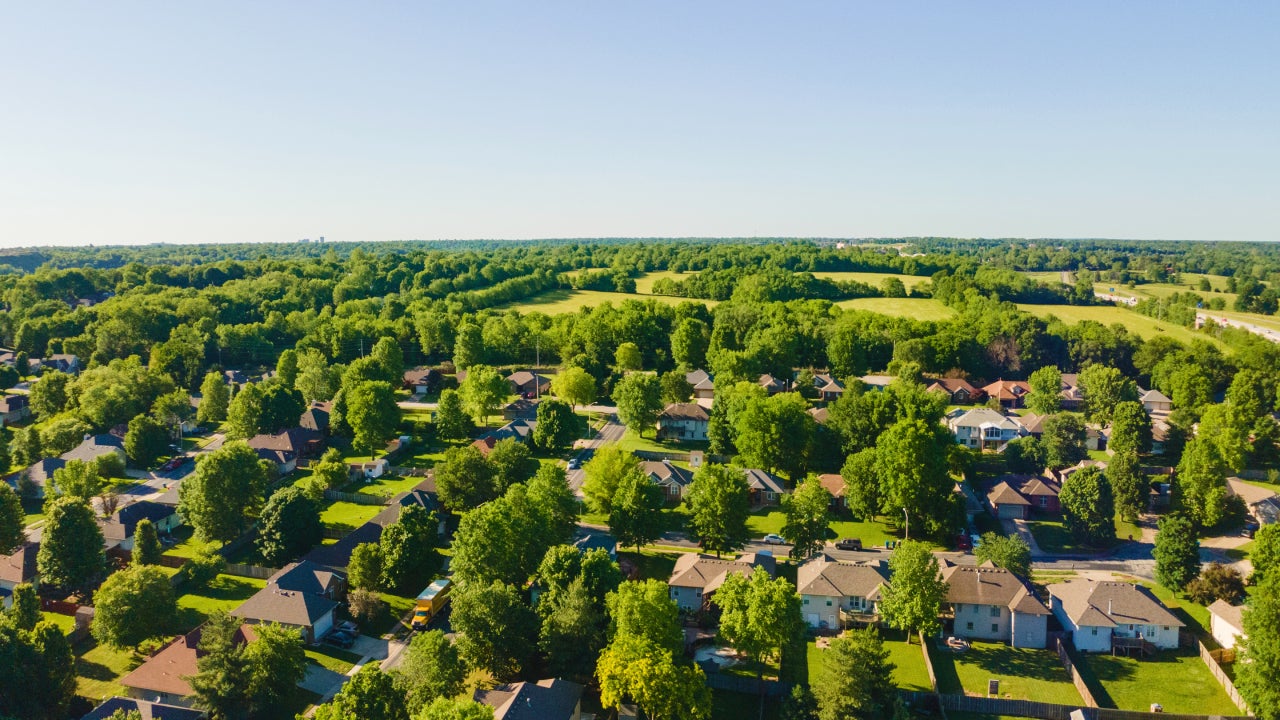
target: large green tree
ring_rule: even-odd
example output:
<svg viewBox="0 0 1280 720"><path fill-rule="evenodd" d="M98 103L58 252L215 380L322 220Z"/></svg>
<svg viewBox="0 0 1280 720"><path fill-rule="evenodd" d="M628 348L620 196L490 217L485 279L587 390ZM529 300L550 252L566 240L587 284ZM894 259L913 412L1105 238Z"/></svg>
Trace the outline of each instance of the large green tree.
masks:
<svg viewBox="0 0 1280 720"><path fill-rule="evenodd" d="M628 636L641 636L658 647L674 653L683 651L684 635L680 624L678 607L671 598L665 582L654 579L639 581L623 582L605 598L610 620L610 640Z"/></svg>
<svg viewBox="0 0 1280 720"><path fill-rule="evenodd" d="M75 696L77 682L75 664L71 646L62 630L51 622L41 622L29 629L8 621L0 622L0 662L5 670L0 675L0 716L46 720L57 720L71 716L70 705Z"/></svg>
<svg viewBox="0 0 1280 720"><path fill-rule="evenodd" d="M887 625L901 630L918 631L931 636L940 628L939 616L948 592L948 585L942 578L938 561L926 543L915 541L904 541L895 548L889 559L891 582L883 591L882 612Z"/></svg>
<svg viewBox="0 0 1280 720"><path fill-rule="evenodd" d="M453 557L450 567L456 580L462 583L487 584L495 580L522 587L533 574L549 548L568 540L573 527L571 519L566 522L559 502L547 500L544 494L536 491L536 482L529 485L513 485L503 496L466 513L460 522L452 543Z"/></svg>
<svg viewBox="0 0 1280 720"><path fill-rule="evenodd" d="M1116 405L1113 415L1108 445L1114 452L1131 451L1136 454L1150 452L1152 440L1152 427L1150 417L1139 401L1125 401Z"/></svg>
<svg viewBox="0 0 1280 720"><path fill-rule="evenodd" d="M200 389L201 397L197 410L197 422L204 426L220 422L226 419L230 397L230 390L223 375L217 372L208 372L202 382Z"/></svg>
<svg viewBox="0 0 1280 720"><path fill-rule="evenodd" d="M814 680L813 691L818 702L818 720L892 720L897 716L898 692L893 680L893 673L896 668L876 629L868 628L853 632L834 640L823 654L823 672Z"/></svg>
<svg viewBox="0 0 1280 720"><path fill-rule="evenodd" d="M756 568L749 578L741 574L729 573L716 593L714 602L721 610L719 637L755 662L758 669L757 678L762 677L763 668L772 661L780 661L784 648L793 641L802 626L800 599L793 584L784 578L772 578L762 568Z"/></svg>
<svg viewBox="0 0 1280 720"><path fill-rule="evenodd" d="M191 687L194 706L208 712L211 720L236 720L247 717L252 709L250 686L252 671L244 659L244 644L237 640L240 621L225 612L216 612L202 626L198 647L200 654L196 661L197 673L187 679Z"/></svg>
<svg viewBox="0 0 1280 720"><path fill-rule="evenodd" d="M986 532L981 537L981 541L975 549L974 553L979 564L989 561L998 567L1005 569L1025 579L1030 577L1031 567L1031 552L1028 543L1017 535L1005 535L994 532Z"/></svg>
<svg viewBox="0 0 1280 720"><path fill-rule="evenodd" d="M498 581L490 583L465 583L454 596L451 624L460 634L458 645L462 656L470 667L487 670L500 680L516 676L530 659L536 646L539 624L535 612L525 604L516 588Z"/></svg>
<svg viewBox="0 0 1280 720"><path fill-rule="evenodd" d="M709 720L711 711L711 693L702 670L695 665L678 661L672 651L654 644L641 636L627 635L616 638L601 655L597 664L596 677L600 684L601 704L606 707L617 708L629 699L639 706L646 716L655 720Z"/></svg>
<svg viewBox="0 0 1280 720"><path fill-rule="evenodd" d="M493 499L498 493L493 468L479 448L470 445L446 450L443 459L436 465L434 472L440 500L446 507L455 512L469 510Z"/></svg>
<svg viewBox="0 0 1280 720"><path fill-rule="evenodd" d="M163 550L160 544L157 532L154 525L150 519L144 518L136 525L134 532L134 545L131 556L131 564L136 565L159 565Z"/></svg>
<svg viewBox="0 0 1280 720"><path fill-rule="evenodd" d="M135 467L146 468L154 464L157 459L168 452L171 436L169 429L162 423L146 415L139 415L129 421L124 441L126 454Z"/></svg>
<svg viewBox="0 0 1280 720"><path fill-rule="evenodd" d="M815 475L811 476L799 485L792 494L784 500L784 509L786 520L781 530L781 535L792 544L791 557L798 560L808 557L820 551L825 545L830 522L829 511L831 496Z"/></svg>
<svg viewBox="0 0 1280 720"><path fill-rule="evenodd" d="M955 481L949 474L949 453L954 445L954 439L944 426L919 419L903 418L884 432L876 446L875 472L881 483L881 511L895 520L906 510L911 527L922 529L924 534L940 538L952 534L956 523L953 494Z"/></svg>
<svg viewBox="0 0 1280 720"><path fill-rule="evenodd" d="M661 489L649 481L648 477L637 472L624 475L614 495L609 514L609 527L622 546L635 546L638 552L641 546L655 540L661 535L663 522L661 513L664 503L664 495Z"/></svg>
<svg viewBox="0 0 1280 720"><path fill-rule="evenodd" d="M1160 518L1152 554L1155 560L1155 578L1165 588L1179 593L1193 580L1200 575L1199 543L1194 525L1186 518L1176 514Z"/></svg>
<svg viewBox="0 0 1280 720"><path fill-rule="evenodd" d="M86 500L74 497L65 497L53 501L46 507L46 517L40 547L37 554L37 567L43 583L67 589L86 589L100 578L106 567L103 546L103 536L94 516L94 512Z"/></svg>
<svg viewBox="0 0 1280 720"><path fill-rule="evenodd" d="M415 634L410 642L403 663L396 672L397 685L406 692L408 707L412 710L422 708L438 698L450 698L458 695L462 689L466 671L456 646L441 630L433 630Z"/></svg>
<svg viewBox="0 0 1280 720"><path fill-rule="evenodd" d="M397 687L392 676L382 671L377 663L368 663L346 682L330 703L319 706L314 716L318 720L346 720L357 718L364 720L410 720L404 693Z"/></svg>
<svg viewBox="0 0 1280 720"><path fill-rule="evenodd" d="M652 428L663 408L660 383L656 375L644 373L632 373L623 377L614 387L612 398L618 409L618 418L631 430L640 435Z"/></svg>
<svg viewBox="0 0 1280 720"><path fill-rule="evenodd" d="M1045 415L1057 413L1061 407L1062 378L1060 370L1056 366L1048 365L1033 371L1028 378L1028 384L1032 390L1026 399L1027 407L1038 414Z"/></svg>
<svg viewBox="0 0 1280 720"><path fill-rule="evenodd" d="M222 429L228 439L249 439L262 432L262 419L265 401L262 387L255 383L248 383L241 387L230 400L225 421Z"/></svg>
<svg viewBox="0 0 1280 720"><path fill-rule="evenodd" d="M1198 436L1188 441L1183 451L1174 483L1174 498L1177 505L1187 516L1201 528L1213 527L1221 521L1225 515L1226 499L1228 494L1226 481L1227 467L1215 442L1207 436Z"/></svg>
<svg viewBox="0 0 1280 720"><path fill-rule="evenodd" d="M1236 686L1248 705L1251 712L1264 720L1277 720L1280 716L1280 683L1275 682L1280 675L1280 575L1272 574L1254 589L1251 602L1243 614L1244 634L1238 645L1241 655L1236 665Z"/></svg>
<svg viewBox="0 0 1280 720"><path fill-rule="evenodd" d="M1146 506L1150 488L1146 475L1142 473L1139 459L1135 450L1128 448L1115 450L1107 468L1106 474L1112 485L1116 509L1121 518L1129 522L1136 522L1138 517Z"/></svg>
<svg viewBox="0 0 1280 720"><path fill-rule="evenodd" d="M492 468L497 491L502 492L512 485L525 482L537 472L539 465L528 446L514 438L504 438L496 443L487 456L487 460Z"/></svg>
<svg viewBox="0 0 1280 720"><path fill-rule="evenodd" d="M200 456L194 472L179 486L179 511L187 523L194 528L198 537L204 541L219 540L225 543L239 537L259 515L265 503L264 495L269 473L267 466L248 445L242 442L231 442L218 449Z"/></svg>
<svg viewBox="0 0 1280 720"><path fill-rule="evenodd" d="M536 413L537 424L533 433L533 441L540 448L553 452L560 452L570 447L579 433L579 421L571 406L566 402L547 397L539 403Z"/></svg>
<svg viewBox="0 0 1280 720"><path fill-rule="evenodd" d="M467 369L466 377L460 385L459 392L465 408L477 424L485 425L492 414L511 394L511 386L495 369L484 365L473 365Z"/></svg>
<svg viewBox="0 0 1280 720"><path fill-rule="evenodd" d="M604 446L596 450L591 459L586 462L583 467L585 478L582 488L587 503L593 512L608 514L611 510L616 493L624 480L634 475L643 476L635 456L629 451L617 444Z"/></svg>
<svg viewBox="0 0 1280 720"><path fill-rule="evenodd" d="M605 645L607 621L602 602L593 597L583 577L578 576L562 591L545 598L540 597L538 609L542 619L538 646L547 659L548 668L555 676L580 681L588 680L593 670L595 660Z"/></svg>
<svg viewBox="0 0 1280 720"><path fill-rule="evenodd" d="M1262 527L1255 533L1254 547L1249 557L1253 567L1251 582L1255 585L1260 585L1273 574L1280 575L1280 525L1270 524Z"/></svg>
<svg viewBox="0 0 1280 720"><path fill-rule="evenodd" d="M1060 413L1046 418L1043 424L1043 435L1040 441L1045 451L1047 467L1057 470L1075 465L1089 456L1086 446L1086 428L1079 416L1072 413Z"/></svg>
<svg viewBox="0 0 1280 720"><path fill-rule="evenodd" d="M1092 422L1105 423L1110 421L1113 411L1120 402L1138 400L1137 385L1130 379L1124 376L1119 369L1101 364L1090 364L1083 368L1078 375L1078 385L1083 396L1085 416Z"/></svg>
<svg viewBox="0 0 1280 720"><path fill-rule="evenodd" d="M134 565L111 574L94 595L95 612L91 629L97 642L117 648L136 645L142 641L165 632L175 615L177 606L168 575L158 567Z"/></svg>
<svg viewBox="0 0 1280 720"><path fill-rule="evenodd" d="M29 401L32 412L41 420L49 418L63 411L68 403L68 389L74 378L70 375L57 371L50 371L43 374L31 387L29 394Z"/></svg>
<svg viewBox="0 0 1280 720"><path fill-rule="evenodd" d="M296 486L283 488L272 494L263 509L259 519L256 546L264 561L270 566L279 567L296 559L321 541L323 534L319 504L301 488Z"/></svg>
<svg viewBox="0 0 1280 720"><path fill-rule="evenodd" d="M451 388L441 391L435 414L435 422L437 435L442 439L451 440L460 440L469 436L473 428L473 421L466 413L463 405L463 401L458 391Z"/></svg>
<svg viewBox="0 0 1280 720"><path fill-rule="evenodd" d="M344 418L354 434L355 445L374 455L394 437L400 414L392 386L388 383L380 381L362 383L350 389L346 396L347 407Z"/></svg>
<svg viewBox="0 0 1280 720"><path fill-rule="evenodd" d="M567 402L573 407L590 404L596 399L596 382L590 373L579 367L567 367L551 379L551 390L556 396Z"/></svg>
<svg viewBox="0 0 1280 720"><path fill-rule="evenodd" d="M380 539L380 548L383 561L383 586L389 589L404 592L414 592L427 584L440 567L441 558L437 548L439 543L438 522L435 514L418 505L410 505L402 508L399 518L384 530Z"/></svg>
<svg viewBox="0 0 1280 720"><path fill-rule="evenodd" d="M785 472L794 480L802 475L807 466L806 450L815 425L813 418L808 412L808 404L798 393L782 393L766 398L748 398L744 411L737 415L735 422L735 444L739 451L739 462L771 472Z"/></svg>
<svg viewBox="0 0 1280 720"><path fill-rule="evenodd" d="M691 514L688 522L690 529L703 549L715 553L718 558L722 553L734 551L744 546L749 536L747 521L750 511L750 492L746 477L740 470L719 464L705 464L697 470L686 499Z"/></svg>
<svg viewBox="0 0 1280 720"><path fill-rule="evenodd" d="M1066 528L1077 541L1093 547L1106 547L1115 541L1115 509L1111 483L1097 466L1085 468L1071 475L1064 484L1060 494L1060 501L1064 514Z"/></svg>

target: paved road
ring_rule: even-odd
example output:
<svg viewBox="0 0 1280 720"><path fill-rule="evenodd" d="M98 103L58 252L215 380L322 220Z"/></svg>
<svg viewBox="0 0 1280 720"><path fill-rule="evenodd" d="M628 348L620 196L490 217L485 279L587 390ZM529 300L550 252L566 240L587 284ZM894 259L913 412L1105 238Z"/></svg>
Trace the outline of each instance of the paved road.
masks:
<svg viewBox="0 0 1280 720"><path fill-rule="evenodd" d="M619 423L615 414L611 414L607 422L594 437L582 444L573 459L577 460L579 467L568 471L567 478L570 486L578 497L582 497L581 487L585 479L585 473L581 466L591 459L597 449L607 444L615 443L621 440L625 433L625 426Z"/></svg>
<svg viewBox="0 0 1280 720"><path fill-rule="evenodd" d="M1280 331L1275 330L1247 322L1206 312L1198 311L1196 315L1197 323L1201 325L1214 324L1241 329L1260 336L1272 342L1280 343ZM1108 301L1130 306L1135 306L1138 302L1138 298L1122 296L1095 290L1095 296Z"/></svg>

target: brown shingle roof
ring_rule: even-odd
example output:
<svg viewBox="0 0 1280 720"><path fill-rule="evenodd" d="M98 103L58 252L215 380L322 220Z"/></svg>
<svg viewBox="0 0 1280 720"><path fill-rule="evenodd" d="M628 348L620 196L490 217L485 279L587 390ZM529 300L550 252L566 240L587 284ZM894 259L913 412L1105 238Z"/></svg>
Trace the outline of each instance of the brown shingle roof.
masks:
<svg viewBox="0 0 1280 720"><path fill-rule="evenodd" d="M1183 623L1166 608L1145 588L1126 582L1108 581L1078 580L1047 586L1051 596L1060 599L1064 611L1077 626L1093 626L1110 627L1121 624L1143 624L1182 627Z"/></svg>
<svg viewBox="0 0 1280 720"><path fill-rule="evenodd" d="M1002 481L996 484L988 493L987 498L989 503L994 507L1000 505L1018 505L1029 506L1031 503L1007 483Z"/></svg>
<svg viewBox="0 0 1280 720"><path fill-rule="evenodd" d="M673 403L666 406L659 416L659 420L676 421L709 421L709 415L706 410L701 405L694 403Z"/></svg>
<svg viewBox="0 0 1280 720"><path fill-rule="evenodd" d="M119 681L125 687L185 697L193 692L186 678L197 673L197 659L203 655L197 648L202 631L198 628L185 636L179 637ZM250 625L242 625L234 638L238 645L251 642L257 637Z"/></svg>
<svg viewBox="0 0 1280 720"><path fill-rule="evenodd" d="M8 555L0 555L0 581L17 584L27 582L33 579L37 572L37 556L39 544L34 542L27 542Z"/></svg>
<svg viewBox="0 0 1280 720"><path fill-rule="evenodd" d="M820 555L799 566L797 570L797 592L802 595L877 598L882 587L890 584L880 563L857 563L836 561L826 556Z"/></svg>
<svg viewBox="0 0 1280 720"><path fill-rule="evenodd" d="M683 553L677 560L671 576L668 581L669 586L701 588L706 592L712 592L720 586L728 574L733 573L749 576L756 567L763 567L770 575L774 574L775 561L772 556L753 553L743 555L737 560L718 559L713 557L692 553Z"/></svg>
<svg viewBox="0 0 1280 720"><path fill-rule="evenodd" d="M834 497L838 498L845 496L846 486L843 476L836 474L822 474L818 476L819 483Z"/></svg>
<svg viewBox="0 0 1280 720"><path fill-rule="evenodd" d="M996 567L989 561L978 567L951 565L942 569L943 578L949 585L947 601L956 604L992 605L1004 607L1022 614L1048 615L1049 611L1028 589L1022 579L1007 570Z"/></svg>

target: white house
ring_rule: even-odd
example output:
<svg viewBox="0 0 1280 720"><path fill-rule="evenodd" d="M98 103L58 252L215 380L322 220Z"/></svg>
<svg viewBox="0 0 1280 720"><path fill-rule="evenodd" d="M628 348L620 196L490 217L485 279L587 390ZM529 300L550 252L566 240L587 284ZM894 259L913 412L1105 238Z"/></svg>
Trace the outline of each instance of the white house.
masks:
<svg viewBox="0 0 1280 720"><path fill-rule="evenodd" d="M949 565L942 570L943 579L949 584L947 600L953 612L953 633L960 637L1009 642L1012 647L1045 648L1047 641L1047 622L1050 612L1018 576L989 562L979 566Z"/></svg>
<svg viewBox="0 0 1280 720"><path fill-rule="evenodd" d="M1152 389L1141 393L1140 400L1145 410L1149 413L1168 413L1172 411L1172 400L1158 390Z"/></svg>
<svg viewBox="0 0 1280 720"><path fill-rule="evenodd" d="M878 623L880 597L882 589L890 584L883 562L859 563L837 561L825 555L818 555L797 568L797 590L802 602L801 610L805 621L811 628L838 629L855 622Z"/></svg>
<svg viewBox="0 0 1280 720"><path fill-rule="evenodd" d="M1210 617L1211 632L1213 636L1223 648L1234 648L1238 640L1246 635L1243 625L1242 615L1244 606L1232 605L1220 599L1208 606Z"/></svg>
<svg viewBox="0 0 1280 720"><path fill-rule="evenodd" d="M1010 417L986 407L978 407L947 420L947 425L955 437L957 442L971 448L1002 450L1009 441L1025 436L1029 433L1022 424Z"/></svg>
<svg viewBox="0 0 1280 720"><path fill-rule="evenodd" d="M708 440L709 415L706 409L695 403L675 403L667 405L657 419L657 437L681 441L704 441Z"/></svg>
<svg viewBox="0 0 1280 720"><path fill-rule="evenodd" d="M1142 641L1162 650L1173 649L1178 646L1179 629L1184 625L1145 588L1131 583L1112 581L1077 580L1048 586L1052 611L1067 632L1071 634L1075 647L1082 652L1111 652L1114 646L1135 648L1135 642Z"/></svg>

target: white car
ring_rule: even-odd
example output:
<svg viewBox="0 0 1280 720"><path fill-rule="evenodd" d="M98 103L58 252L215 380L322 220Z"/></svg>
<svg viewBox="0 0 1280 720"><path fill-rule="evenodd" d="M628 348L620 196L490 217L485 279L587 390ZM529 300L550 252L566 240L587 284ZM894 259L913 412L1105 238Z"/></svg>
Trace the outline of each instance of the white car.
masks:
<svg viewBox="0 0 1280 720"><path fill-rule="evenodd" d="M770 534L766 534L763 538L763 542L766 544L775 544L779 545L787 543L786 541L781 535L772 533Z"/></svg>

